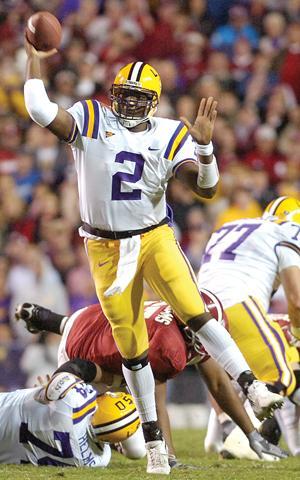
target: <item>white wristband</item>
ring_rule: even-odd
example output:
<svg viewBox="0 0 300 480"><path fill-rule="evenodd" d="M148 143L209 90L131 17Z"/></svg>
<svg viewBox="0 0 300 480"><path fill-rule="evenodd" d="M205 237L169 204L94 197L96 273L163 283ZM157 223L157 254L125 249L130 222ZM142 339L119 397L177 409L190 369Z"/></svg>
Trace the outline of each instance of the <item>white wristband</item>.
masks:
<svg viewBox="0 0 300 480"><path fill-rule="evenodd" d="M207 164L199 163L199 171L197 179L197 185L201 188L210 188L214 186L218 183L219 178L219 174L218 167L215 156L213 156L213 159L211 163Z"/></svg>
<svg viewBox="0 0 300 480"><path fill-rule="evenodd" d="M48 126L55 118L57 114L58 110L58 105L50 100L45 89L43 81L40 79L30 79L25 82L24 89L24 94L25 104L28 112L33 121L42 127Z"/></svg>
<svg viewBox="0 0 300 480"><path fill-rule="evenodd" d="M213 145L211 141L206 145L195 144L195 153L196 155L200 155L207 156L212 155L213 151Z"/></svg>

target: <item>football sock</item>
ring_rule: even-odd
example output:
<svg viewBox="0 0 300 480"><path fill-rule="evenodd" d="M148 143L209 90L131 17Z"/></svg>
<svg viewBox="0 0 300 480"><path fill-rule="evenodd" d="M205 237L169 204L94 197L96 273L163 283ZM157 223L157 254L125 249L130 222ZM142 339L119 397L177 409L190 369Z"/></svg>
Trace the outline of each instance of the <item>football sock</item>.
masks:
<svg viewBox="0 0 300 480"><path fill-rule="evenodd" d="M231 377L237 380L241 374L241 373L250 369L244 357L238 348L231 336L223 326L214 319L209 319L200 329L195 332L195 334L211 357L213 357L224 369Z"/></svg>
<svg viewBox="0 0 300 480"><path fill-rule="evenodd" d="M39 330L42 331L52 332L57 334L61 334L60 326L63 320L68 318L63 315L57 314L48 309L45 308L38 305L35 305L32 316L31 321L32 325Z"/></svg>
<svg viewBox="0 0 300 480"><path fill-rule="evenodd" d="M222 447L222 431L215 409L211 408L209 417L208 422L206 435L204 441L204 448L206 452L219 452Z"/></svg>
<svg viewBox="0 0 300 480"><path fill-rule="evenodd" d="M282 433L290 451L291 451L292 455L300 455L300 446L299 423L299 407L295 405L289 400L285 399L283 406L275 411L275 415L279 425Z"/></svg>
<svg viewBox="0 0 300 480"><path fill-rule="evenodd" d="M249 386L254 382L252 381L256 380L256 379L254 375L248 366L248 369L247 369L240 374L237 380L238 383L241 387L246 396L248 391Z"/></svg>
<svg viewBox="0 0 300 480"><path fill-rule="evenodd" d="M157 418L155 399L155 384L152 370L149 363L136 370L127 367L128 363L125 361L127 365L122 365L123 374L129 389L134 399L136 407L142 423L147 422L156 422Z"/></svg>

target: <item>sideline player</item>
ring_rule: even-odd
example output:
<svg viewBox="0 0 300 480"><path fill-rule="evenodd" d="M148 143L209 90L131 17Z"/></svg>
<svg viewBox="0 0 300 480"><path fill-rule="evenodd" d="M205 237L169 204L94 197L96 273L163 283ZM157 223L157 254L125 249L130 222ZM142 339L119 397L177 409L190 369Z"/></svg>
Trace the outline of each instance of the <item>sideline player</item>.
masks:
<svg viewBox="0 0 300 480"><path fill-rule="evenodd" d="M111 325L115 341L122 356L123 373L140 415L148 453L147 473L169 473L168 457L161 433L158 428L154 392L154 379L148 359L148 343L147 330L143 314L143 279L165 301L171 306L181 320L191 328L212 357L222 364L253 398L265 412L282 402L281 397L268 391L264 384L257 381L231 338L205 309L189 265L177 244L172 228L167 224L165 192L168 180L173 176L186 185L199 197L211 198L215 193L219 175L211 141L217 112L217 103L212 97L201 100L197 116L193 126L185 119L178 121L153 117L159 101L161 90L160 77L153 67L142 62L134 62L122 68L117 75L111 89L111 110L93 99L79 102L66 111L49 100L40 74L40 58L50 56L53 52L38 52L25 40L28 59L26 80L24 90L26 107L32 119L42 127L46 127L61 139L71 143L78 177L79 200L82 223L80 234L84 239L98 298Z"/></svg>
<svg viewBox="0 0 300 480"><path fill-rule="evenodd" d="M224 224L220 229L213 233L206 247L199 275L199 284L211 290L218 296L224 307L229 331L239 347L257 378L271 384L274 390L289 397L295 404L300 404L300 381L299 356L296 349L288 345L279 325L268 320L267 314L272 294L281 283L287 297L293 335L300 337L300 204L297 199L289 197L280 197L269 204L262 218L240 220Z"/></svg>
<svg viewBox="0 0 300 480"><path fill-rule="evenodd" d="M167 304L158 301L145 303L144 311L149 337L149 356L156 381L156 400L159 422L168 445L169 453L169 462L172 467L181 465L176 458L166 406L166 381L184 369L187 364L195 364L202 375L211 393L226 412L231 416L244 432L251 446L262 458L271 460L279 458L282 452L275 450L269 451L270 445L265 444L254 428L235 392L228 377L220 366L210 357L204 349L193 337L190 331L180 323ZM112 336L111 328L101 309L100 305L92 305L76 312L68 318L37 305L26 303L18 307L16 314L18 320L23 319L27 329L33 333L43 330L63 334L58 353L58 364L72 373L84 375L84 380L95 383L95 366L99 366L102 372L100 389L104 382L109 382L108 388L119 388L122 379L121 358ZM205 303L209 303L215 318L222 315L222 309L216 298L209 292L201 292L204 296ZM84 373L79 370L83 360L87 361ZM81 364L77 364L81 358Z"/></svg>
<svg viewBox="0 0 300 480"><path fill-rule="evenodd" d="M111 450L109 444L98 441L91 422L97 422L98 399L96 390L90 385L84 382L79 376L65 371L62 366L60 373L54 374L47 385L4 393L0 393L0 408L1 412L0 427L0 463L7 464L18 464L29 463L40 466L106 467L109 463L111 458ZM123 453L130 458L141 458L146 454L141 429L138 429L132 436L123 442Z"/></svg>

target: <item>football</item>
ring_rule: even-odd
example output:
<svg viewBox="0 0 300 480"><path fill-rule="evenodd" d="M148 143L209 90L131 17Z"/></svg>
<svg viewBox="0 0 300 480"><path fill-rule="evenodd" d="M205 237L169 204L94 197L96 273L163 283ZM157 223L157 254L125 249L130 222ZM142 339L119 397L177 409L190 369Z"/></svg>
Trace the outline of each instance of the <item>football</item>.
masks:
<svg viewBox="0 0 300 480"><path fill-rule="evenodd" d="M46 11L41 11L34 14L28 19L25 34L28 41L39 51L48 51L52 49L58 49L61 43L62 31L61 25L56 17L50 13Z"/></svg>

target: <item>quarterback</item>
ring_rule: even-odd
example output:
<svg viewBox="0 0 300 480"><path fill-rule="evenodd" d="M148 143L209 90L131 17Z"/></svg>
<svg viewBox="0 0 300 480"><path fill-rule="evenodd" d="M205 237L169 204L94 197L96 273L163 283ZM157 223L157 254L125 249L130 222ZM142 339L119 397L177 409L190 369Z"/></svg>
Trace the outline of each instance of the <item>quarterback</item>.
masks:
<svg viewBox="0 0 300 480"><path fill-rule="evenodd" d="M288 344L279 325L268 318L267 313L272 295L281 282L287 298L292 334L300 339L300 203L296 198L281 197L269 203L262 218L240 220L224 224L220 229L213 233L206 247L199 275L199 285L211 289L221 301L225 309L227 328L241 350L257 378L271 384L274 390L289 397L296 404L300 405L300 383L299 354L296 348Z"/></svg>
<svg viewBox="0 0 300 480"><path fill-rule="evenodd" d="M184 369L186 365L195 364L203 377L211 393L219 404L237 424L245 434L253 450L262 458L269 460L280 458L282 454L281 450L274 449L259 436L241 404L226 374L193 337L191 331L180 322L167 304L158 301L145 303L144 311L149 337L149 357L156 382L156 401L159 422L168 445L169 460L170 466L175 467L180 465L176 458L166 406L166 381ZM40 331L51 331L62 335L58 353L59 372L62 369L81 376L87 381L92 382L99 389L103 389L103 383L109 382L105 389L121 388L122 380L121 356L114 342L110 325L99 305L92 305L76 312L69 317L64 317L37 305L26 303L19 306L16 313L16 318L24 320L27 329L33 333ZM219 322L222 316L222 308L216 297L207 291L202 291L203 299ZM95 372L100 367L100 375Z"/></svg>
<svg viewBox="0 0 300 480"><path fill-rule="evenodd" d="M217 103L212 97L201 100L194 125L187 120L178 121L154 117L161 93L161 84L158 72L150 65L137 61L123 67L117 75L111 89L111 109L94 100L79 101L66 112L49 99L40 74L40 58L50 56L53 52L38 52L26 41L27 61L27 78L24 89L26 107L32 119L41 126L47 128L61 139L71 144L77 172L80 210L82 222L79 232L84 239L90 267L99 301L112 328L112 333L122 357L122 370L128 386L134 398L141 420L146 444L148 460L147 473L169 474L168 455L157 422L154 391L154 378L148 359L148 335L143 313L143 279L169 305L180 319L191 328L209 353L214 358L237 379L245 390L249 389L257 399L262 398L262 410L271 409L282 401L279 395L269 392L264 385L256 381L243 357L230 336L205 308L189 265L176 241L173 230L168 224L165 193L168 181L173 175L200 197L211 198L215 193L219 175L211 141L217 112Z"/></svg>

